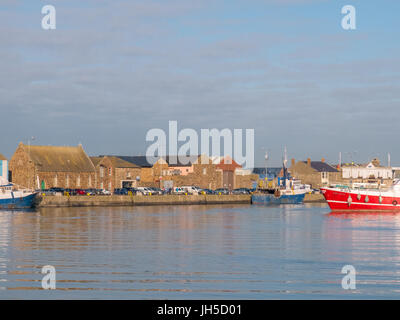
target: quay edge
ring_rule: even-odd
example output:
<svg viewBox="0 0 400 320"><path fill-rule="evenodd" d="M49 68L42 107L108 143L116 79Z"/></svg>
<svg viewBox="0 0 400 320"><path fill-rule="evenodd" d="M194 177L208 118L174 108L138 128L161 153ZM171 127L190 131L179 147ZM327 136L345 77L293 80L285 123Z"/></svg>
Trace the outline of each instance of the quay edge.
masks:
<svg viewBox="0 0 400 320"><path fill-rule="evenodd" d="M173 205L215 204L251 204L251 195L168 195L146 196L129 196L114 195L110 196L41 196L36 207L87 207L128 206ZM312 195L306 195L304 202L325 202L325 201L322 195L310 194Z"/></svg>

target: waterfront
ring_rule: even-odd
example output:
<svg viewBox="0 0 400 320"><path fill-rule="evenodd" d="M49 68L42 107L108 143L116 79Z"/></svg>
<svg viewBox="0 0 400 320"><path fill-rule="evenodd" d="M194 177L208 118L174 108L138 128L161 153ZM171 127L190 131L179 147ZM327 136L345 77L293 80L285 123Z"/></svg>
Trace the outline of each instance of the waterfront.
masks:
<svg viewBox="0 0 400 320"><path fill-rule="evenodd" d="M96 208L42 208L37 211L0 212L0 299L238 299L398 298L399 285L400 214L330 214L329 208L323 204L270 207L245 205L206 205ZM41 286L41 267L52 264L56 269L57 290L43 290ZM352 264L357 270L357 289L352 291L342 289L342 266Z"/></svg>

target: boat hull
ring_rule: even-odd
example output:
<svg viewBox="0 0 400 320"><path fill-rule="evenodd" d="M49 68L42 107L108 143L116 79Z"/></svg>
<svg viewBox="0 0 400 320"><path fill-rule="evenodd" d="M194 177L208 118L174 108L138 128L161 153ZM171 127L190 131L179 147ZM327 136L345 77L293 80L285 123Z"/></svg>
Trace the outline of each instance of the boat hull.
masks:
<svg viewBox="0 0 400 320"><path fill-rule="evenodd" d="M263 205L271 205L292 204L299 204L303 203L305 195L305 193L301 193L303 194L286 195L282 195L279 197L274 196L276 195L270 194L253 194L252 197L252 204Z"/></svg>
<svg viewBox="0 0 400 320"><path fill-rule="evenodd" d="M0 198L0 209L22 209L31 208L35 206L37 193L33 193L25 196L18 197L4 198Z"/></svg>
<svg viewBox="0 0 400 320"><path fill-rule="evenodd" d="M340 190L333 188L320 188L329 206L332 211L400 211L400 196L376 192L369 192L371 193Z"/></svg>

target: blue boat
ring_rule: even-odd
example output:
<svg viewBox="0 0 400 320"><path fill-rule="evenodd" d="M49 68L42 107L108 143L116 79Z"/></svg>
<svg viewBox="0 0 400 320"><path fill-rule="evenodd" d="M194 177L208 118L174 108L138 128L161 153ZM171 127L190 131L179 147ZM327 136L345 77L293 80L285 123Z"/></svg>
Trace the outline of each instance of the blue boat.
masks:
<svg viewBox="0 0 400 320"><path fill-rule="evenodd" d="M38 193L33 191L24 189L20 189L16 187L12 184L7 184L5 185L0 185L0 209L23 209L32 208L36 205L37 195Z"/></svg>
<svg viewBox="0 0 400 320"><path fill-rule="evenodd" d="M264 194L253 194L251 200L252 200L252 204L263 205L270 205L291 204L302 204L304 200L305 194L306 193L292 194L288 194L282 195L278 197L273 194L266 193Z"/></svg>
<svg viewBox="0 0 400 320"><path fill-rule="evenodd" d="M286 156L286 147L285 150L285 154L283 162L283 177L278 179L278 186L274 189L270 189L258 190L251 198L252 204L263 205L270 205L293 204L302 204L305 198L305 194L311 190L309 185L301 184L299 180L289 177L288 172L286 166L287 161Z"/></svg>

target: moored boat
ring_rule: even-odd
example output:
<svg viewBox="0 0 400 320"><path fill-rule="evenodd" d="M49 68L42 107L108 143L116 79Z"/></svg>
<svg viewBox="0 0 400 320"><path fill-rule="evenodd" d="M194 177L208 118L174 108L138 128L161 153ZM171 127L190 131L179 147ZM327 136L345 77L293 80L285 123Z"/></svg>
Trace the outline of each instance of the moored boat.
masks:
<svg viewBox="0 0 400 320"><path fill-rule="evenodd" d="M282 184L277 187L278 188L272 189L258 190L256 193L252 194L251 200L252 204L261 205L269 205L292 204L299 204L303 203L306 193L312 191L309 185L301 184L300 180L288 177L288 172L286 166L287 161L286 156L286 147L285 149L285 155L283 163L283 179L281 180Z"/></svg>
<svg viewBox="0 0 400 320"><path fill-rule="evenodd" d="M5 184L0 184L0 209L22 209L31 208L35 206L36 202L36 197L38 193L27 189L21 189L10 183Z"/></svg>
<svg viewBox="0 0 400 320"><path fill-rule="evenodd" d="M320 189L332 211L350 211L348 210L357 211L400 211L400 179L395 179L391 187L382 189L378 188L371 189L363 188L355 188L344 186L326 187Z"/></svg>
<svg viewBox="0 0 400 320"><path fill-rule="evenodd" d="M274 193L259 193L253 194L251 199L253 204L266 205L294 204L299 204L303 203L306 192L302 191L286 189L287 190L276 189Z"/></svg>

